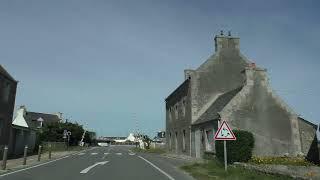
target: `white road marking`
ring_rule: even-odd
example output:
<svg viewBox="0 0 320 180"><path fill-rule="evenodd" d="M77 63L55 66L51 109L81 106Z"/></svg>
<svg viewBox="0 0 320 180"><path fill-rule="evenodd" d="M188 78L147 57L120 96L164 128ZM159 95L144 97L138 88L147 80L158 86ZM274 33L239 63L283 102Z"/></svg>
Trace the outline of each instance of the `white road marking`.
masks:
<svg viewBox="0 0 320 180"><path fill-rule="evenodd" d="M99 153L93 152L95 153L91 153L91 155L97 155Z"/></svg>
<svg viewBox="0 0 320 180"><path fill-rule="evenodd" d="M65 156L51 161L50 161L40 164L26 168L15 171L0 175L0 177L2 177L12 174L24 171L30 169L45 165L65 158L67 158L70 156Z"/></svg>
<svg viewBox="0 0 320 180"><path fill-rule="evenodd" d="M146 159L140 156L137 156L140 158L145 161L153 167L159 171L171 180L175 180L173 177L168 174L158 167Z"/></svg>
<svg viewBox="0 0 320 180"><path fill-rule="evenodd" d="M131 155L131 156L136 154L131 152L128 154Z"/></svg>
<svg viewBox="0 0 320 180"><path fill-rule="evenodd" d="M108 155L110 153L104 153L104 155Z"/></svg>
<svg viewBox="0 0 320 180"><path fill-rule="evenodd" d="M116 153L116 155L122 155L122 153Z"/></svg>
<svg viewBox="0 0 320 180"><path fill-rule="evenodd" d="M84 169L79 173L84 174L86 173L93 168L98 165L104 165L110 161L101 161L103 162L98 162Z"/></svg>
<svg viewBox="0 0 320 180"><path fill-rule="evenodd" d="M86 154L84 153L79 153L78 155L80 156Z"/></svg>

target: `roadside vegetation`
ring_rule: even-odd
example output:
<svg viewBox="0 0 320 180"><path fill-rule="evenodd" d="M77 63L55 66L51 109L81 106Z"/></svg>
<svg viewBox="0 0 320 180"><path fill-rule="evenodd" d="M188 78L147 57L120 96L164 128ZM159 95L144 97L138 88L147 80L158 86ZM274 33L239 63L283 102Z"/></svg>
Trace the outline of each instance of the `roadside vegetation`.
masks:
<svg viewBox="0 0 320 180"><path fill-rule="evenodd" d="M138 147L136 147L131 149L133 152L151 153L160 154L162 154L166 152L164 149L158 148L151 148L151 147L148 149L142 149Z"/></svg>
<svg viewBox="0 0 320 180"><path fill-rule="evenodd" d="M316 165L308 161L303 157L252 157L249 161L249 163L254 164L263 165L268 164L281 165L285 165L302 166L316 166Z"/></svg>
<svg viewBox="0 0 320 180"><path fill-rule="evenodd" d="M187 172L196 179L199 180L214 180L218 179L235 180L245 180L252 179L267 180L282 179L280 180L293 179L287 176L276 175L272 175L246 169L242 167L232 166L228 166L228 170L226 173L224 169L224 164L216 160L209 160L205 163L196 163L189 165L184 166L180 167Z"/></svg>
<svg viewBox="0 0 320 180"><path fill-rule="evenodd" d="M49 145L50 143L51 145L51 150L54 151L76 151L85 149L85 147L81 147L80 148L79 143L82 138L83 132L85 131L82 125L81 125L77 123L67 122L63 123L58 122L54 123L51 123L45 126L38 131L36 145L33 153L37 153L39 145L43 146L42 147L42 152L44 152L48 151ZM87 131L84 137L84 142L85 142L89 145L95 145L96 143L95 136L96 136L95 132L91 132ZM71 132L71 133L69 141L68 143L66 138L65 140L63 137L64 130L67 130Z"/></svg>

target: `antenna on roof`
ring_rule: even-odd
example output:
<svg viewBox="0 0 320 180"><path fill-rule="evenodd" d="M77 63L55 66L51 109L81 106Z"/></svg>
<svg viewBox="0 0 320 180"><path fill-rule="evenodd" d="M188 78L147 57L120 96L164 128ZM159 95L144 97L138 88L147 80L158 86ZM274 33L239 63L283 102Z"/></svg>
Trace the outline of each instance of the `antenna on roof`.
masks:
<svg viewBox="0 0 320 180"><path fill-rule="evenodd" d="M228 31L228 36L231 36L231 31Z"/></svg>

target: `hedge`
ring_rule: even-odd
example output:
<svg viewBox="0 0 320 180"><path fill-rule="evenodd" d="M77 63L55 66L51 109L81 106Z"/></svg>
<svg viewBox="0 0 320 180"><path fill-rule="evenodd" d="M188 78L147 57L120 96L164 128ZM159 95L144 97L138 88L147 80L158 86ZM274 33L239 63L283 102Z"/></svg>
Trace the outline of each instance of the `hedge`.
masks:
<svg viewBox="0 0 320 180"><path fill-rule="evenodd" d="M238 140L232 141L227 141L227 161L228 163L239 162L247 162L251 159L252 155L252 151L254 146L254 138L252 133L247 131L241 130L233 130L233 132ZM224 162L224 148L223 141L215 141L216 151L216 155L218 159L222 162Z"/></svg>

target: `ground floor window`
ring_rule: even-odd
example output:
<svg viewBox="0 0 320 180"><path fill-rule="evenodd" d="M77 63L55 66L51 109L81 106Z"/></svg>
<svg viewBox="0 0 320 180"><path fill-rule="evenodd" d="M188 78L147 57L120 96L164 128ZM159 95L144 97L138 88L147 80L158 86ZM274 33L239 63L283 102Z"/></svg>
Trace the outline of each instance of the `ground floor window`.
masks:
<svg viewBox="0 0 320 180"><path fill-rule="evenodd" d="M213 131L211 130L206 130L205 133L205 147L206 151L212 151L212 143L214 142L213 139Z"/></svg>
<svg viewBox="0 0 320 180"><path fill-rule="evenodd" d="M175 132L175 149L177 153L178 151L178 132Z"/></svg>
<svg viewBox="0 0 320 180"><path fill-rule="evenodd" d="M183 148L182 146L183 151L186 151L186 141L185 140L186 136L186 132L187 131L183 130L183 134L182 138Z"/></svg>
<svg viewBox="0 0 320 180"><path fill-rule="evenodd" d="M169 136L169 148L171 151L172 147L172 136L170 131Z"/></svg>

